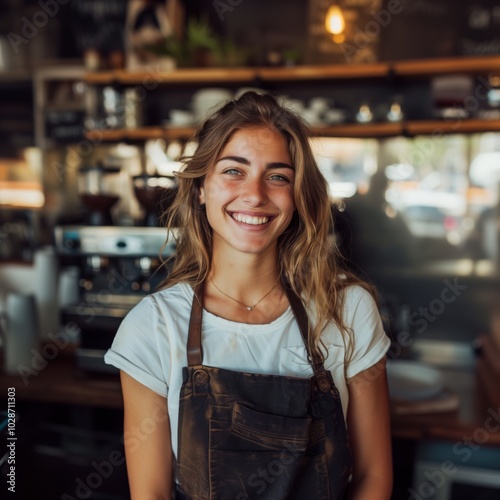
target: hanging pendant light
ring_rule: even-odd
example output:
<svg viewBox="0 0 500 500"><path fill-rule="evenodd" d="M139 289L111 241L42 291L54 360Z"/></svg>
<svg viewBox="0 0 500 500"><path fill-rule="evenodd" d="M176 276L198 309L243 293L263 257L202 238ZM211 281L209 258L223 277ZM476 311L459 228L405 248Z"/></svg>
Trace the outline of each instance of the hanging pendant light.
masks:
<svg viewBox="0 0 500 500"><path fill-rule="evenodd" d="M333 35L333 41L337 43L342 43L345 39L344 31L345 29L345 21L344 16L342 10L338 4L333 4L335 5L330 6L327 12L325 23L326 30Z"/></svg>

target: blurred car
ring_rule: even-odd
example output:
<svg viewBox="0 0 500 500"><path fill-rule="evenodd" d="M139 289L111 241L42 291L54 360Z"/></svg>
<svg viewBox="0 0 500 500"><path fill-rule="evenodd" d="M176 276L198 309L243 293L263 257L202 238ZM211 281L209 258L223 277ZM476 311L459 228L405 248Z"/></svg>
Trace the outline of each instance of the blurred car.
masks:
<svg viewBox="0 0 500 500"><path fill-rule="evenodd" d="M467 225L463 224L467 211L467 200L465 195L444 191L434 172L419 182L393 182L386 194L387 201L391 206L405 221L410 231L415 237L422 238L443 239L454 245L459 245L463 240L467 232Z"/></svg>
<svg viewBox="0 0 500 500"><path fill-rule="evenodd" d="M410 231L414 236L422 238L432 238L445 239L452 244L459 244L461 240L460 229L461 217L447 213L447 210L435 205L429 204L417 204L413 205L409 204L402 210L401 215L407 224Z"/></svg>

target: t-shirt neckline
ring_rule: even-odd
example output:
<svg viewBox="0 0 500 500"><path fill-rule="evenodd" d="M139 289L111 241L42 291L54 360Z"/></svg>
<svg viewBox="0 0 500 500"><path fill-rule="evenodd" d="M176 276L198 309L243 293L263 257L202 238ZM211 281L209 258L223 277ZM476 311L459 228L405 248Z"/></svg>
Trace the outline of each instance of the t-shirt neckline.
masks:
<svg viewBox="0 0 500 500"><path fill-rule="evenodd" d="M294 316L290 304L285 311L278 317L270 323L257 324L243 323L231 320L218 316L203 308L203 321L209 321L210 324L219 326L229 330L243 333L256 332L264 333L279 328L284 324L290 321ZM191 304L193 298L194 292L191 286L186 283L178 283Z"/></svg>

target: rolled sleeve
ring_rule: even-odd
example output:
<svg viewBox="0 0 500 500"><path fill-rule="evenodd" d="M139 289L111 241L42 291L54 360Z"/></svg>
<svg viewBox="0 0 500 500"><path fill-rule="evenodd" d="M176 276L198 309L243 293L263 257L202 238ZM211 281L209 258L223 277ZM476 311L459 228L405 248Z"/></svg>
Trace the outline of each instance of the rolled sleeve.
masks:
<svg viewBox="0 0 500 500"><path fill-rule="evenodd" d="M346 303L346 314L351 317L347 318L352 330L353 349L346 371L346 377L350 379L362 371L371 367L383 358L387 352L390 346L390 340L384 331L380 315L375 301L369 292L360 287L355 287L349 300L351 302L350 306Z"/></svg>
<svg viewBox="0 0 500 500"><path fill-rule="evenodd" d="M105 362L123 371L136 380L158 394L165 397L168 395L168 387L163 372L157 335L159 316L155 303L149 298L145 298L128 313L118 329L111 347L105 355Z"/></svg>

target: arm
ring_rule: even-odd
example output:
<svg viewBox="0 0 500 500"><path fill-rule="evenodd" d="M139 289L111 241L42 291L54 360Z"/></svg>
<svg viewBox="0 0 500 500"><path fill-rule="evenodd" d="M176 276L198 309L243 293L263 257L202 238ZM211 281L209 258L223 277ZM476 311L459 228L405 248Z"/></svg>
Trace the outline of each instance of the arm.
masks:
<svg viewBox="0 0 500 500"><path fill-rule="evenodd" d="M391 494L392 486L392 463L390 425L387 382L386 377L385 358L372 367L356 375L348 381L349 399L347 421L353 456L353 476L347 497L351 500L388 500Z"/></svg>
<svg viewBox="0 0 500 500"><path fill-rule="evenodd" d="M173 474L173 458L171 444L170 427L167 409L167 400L149 389L122 371L120 371L124 404L124 439L127 469L131 496L131 500L170 500L172 496Z"/></svg>

